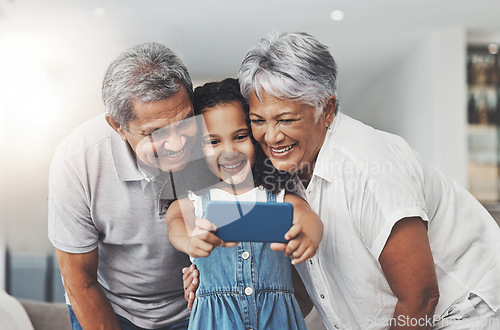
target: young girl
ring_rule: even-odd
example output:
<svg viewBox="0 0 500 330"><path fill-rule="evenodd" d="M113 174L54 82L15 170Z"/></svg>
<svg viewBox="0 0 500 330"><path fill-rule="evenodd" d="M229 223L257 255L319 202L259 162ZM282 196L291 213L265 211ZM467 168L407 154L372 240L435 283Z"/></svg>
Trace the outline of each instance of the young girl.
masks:
<svg viewBox="0 0 500 330"><path fill-rule="evenodd" d="M190 319L190 329L250 329L306 329L304 319L294 294L292 282L292 269L288 255L293 257L292 263L296 264L313 256L321 239L323 230L322 223L304 200L291 194L286 195L282 187L286 182L275 169L271 171L267 168L262 151L252 138L248 118L248 107L239 90L239 85L236 79L227 79L220 82L208 83L195 89L194 106L196 115L203 114L207 129L203 133L203 146L207 165L211 172L220 178L220 184L207 191L198 194L190 193L189 197L174 202L167 211L167 225L169 238L175 247L195 258L194 262L198 269L200 281ZM208 200L233 201L265 201L290 202L294 207L294 224L285 236L289 244L247 242L233 243L222 242L213 232L214 226L207 220L203 219L205 206Z"/></svg>

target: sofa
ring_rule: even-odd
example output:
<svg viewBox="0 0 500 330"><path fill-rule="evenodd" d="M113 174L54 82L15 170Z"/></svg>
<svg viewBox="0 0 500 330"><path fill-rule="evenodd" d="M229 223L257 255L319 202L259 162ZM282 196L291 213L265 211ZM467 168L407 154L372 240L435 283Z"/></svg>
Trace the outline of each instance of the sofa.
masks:
<svg viewBox="0 0 500 330"><path fill-rule="evenodd" d="M63 303L51 303L19 299L19 301L26 311L35 330L72 330L67 304Z"/></svg>
<svg viewBox="0 0 500 330"><path fill-rule="evenodd" d="M10 295L2 289L0 289L0 329L19 330L71 330L70 320L67 306L63 303L53 303L41 302L32 300L18 299Z"/></svg>

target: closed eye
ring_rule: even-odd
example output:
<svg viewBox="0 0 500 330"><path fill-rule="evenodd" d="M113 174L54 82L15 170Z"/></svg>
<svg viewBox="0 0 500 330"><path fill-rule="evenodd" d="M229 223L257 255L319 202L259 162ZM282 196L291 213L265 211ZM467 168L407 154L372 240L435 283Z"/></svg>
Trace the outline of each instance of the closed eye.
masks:
<svg viewBox="0 0 500 330"><path fill-rule="evenodd" d="M182 129L187 128L193 125L194 121L194 117L189 117L184 119L179 122L177 128Z"/></svg>
<svg viewBox="0 0 500 330"><path fill-rule="evenodd" d="M265 121L261 119L252 119L250 120L252 124L256 125L260 125L264 124Z"/></svg>
<svg viewBox="0 0 500 330"><path fill-rule="evenodd" d="M285 123L285 124L290 123L296 122L298 120L296 119L281 119L279 120L278 121L278 122Z"/></svg>

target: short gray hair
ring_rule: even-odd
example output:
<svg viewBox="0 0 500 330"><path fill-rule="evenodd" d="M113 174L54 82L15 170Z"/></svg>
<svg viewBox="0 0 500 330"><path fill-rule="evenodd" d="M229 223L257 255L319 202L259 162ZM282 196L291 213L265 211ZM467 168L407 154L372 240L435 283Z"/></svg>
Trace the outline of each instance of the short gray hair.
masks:
<svg viewBox="0 0 500 330"><path fill-rule="evenodd" d="M107 111L111 116L126 129L129 121L136 118L132 107L134 101L147 102L159 101L170 97L179 91L181 84L184 86L192 102L193 99L193 90L191 78L186 67L173 51L161 44L152 42L148 42L128 49L110 64L105 75L102 87L102 98Z"/></svg>
<svg viewBox="0 0 500 330"><path fill-rule="evenodd" d="M286 100L298 100L316 108L315 118L318 119L329 96L333 95L337 98L338 72L337 65L327 46L321 43L314 37L306 33L272 33L268 37L261 39L260 43L249 50L242 63L239 74L239 79L242 95L248 100L251 90L255 93L258 99L261 99L262 90L275 97ZM340 104L337 100L335 111L336 113Z"/></svg>

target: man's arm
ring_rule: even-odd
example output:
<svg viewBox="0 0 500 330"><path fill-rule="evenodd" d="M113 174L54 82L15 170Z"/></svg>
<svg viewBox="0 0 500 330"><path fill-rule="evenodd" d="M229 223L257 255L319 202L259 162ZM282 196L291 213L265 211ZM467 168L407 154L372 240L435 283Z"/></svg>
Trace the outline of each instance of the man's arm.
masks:
<svg viewBox="0 0 500 330"><path fill-rule="evenodd" d="M56 248L56 254L60 269L62 274L64 287L70 302L79 322L84 329L111 329L121 330L117 318L109 301L105 295L97 280L98 250L96 249L88 253L76 254L66 253Z"/></svg>
<svg viewBox="0 0 500 330"><path fill-rule="evenodd" d="M397 222L394 226L387 242L379 258L380 264L391 289L398 299L393 317L396 321L401 320L409 320L422 326L413 327L420 329L430 329L430 326L426 326L425 320L432 319L434 311L439 299L439 293L433 258L428 239L426 224L419 218L405 218ZM391 329L412 328L403 322L391 326Z"/></svg>

